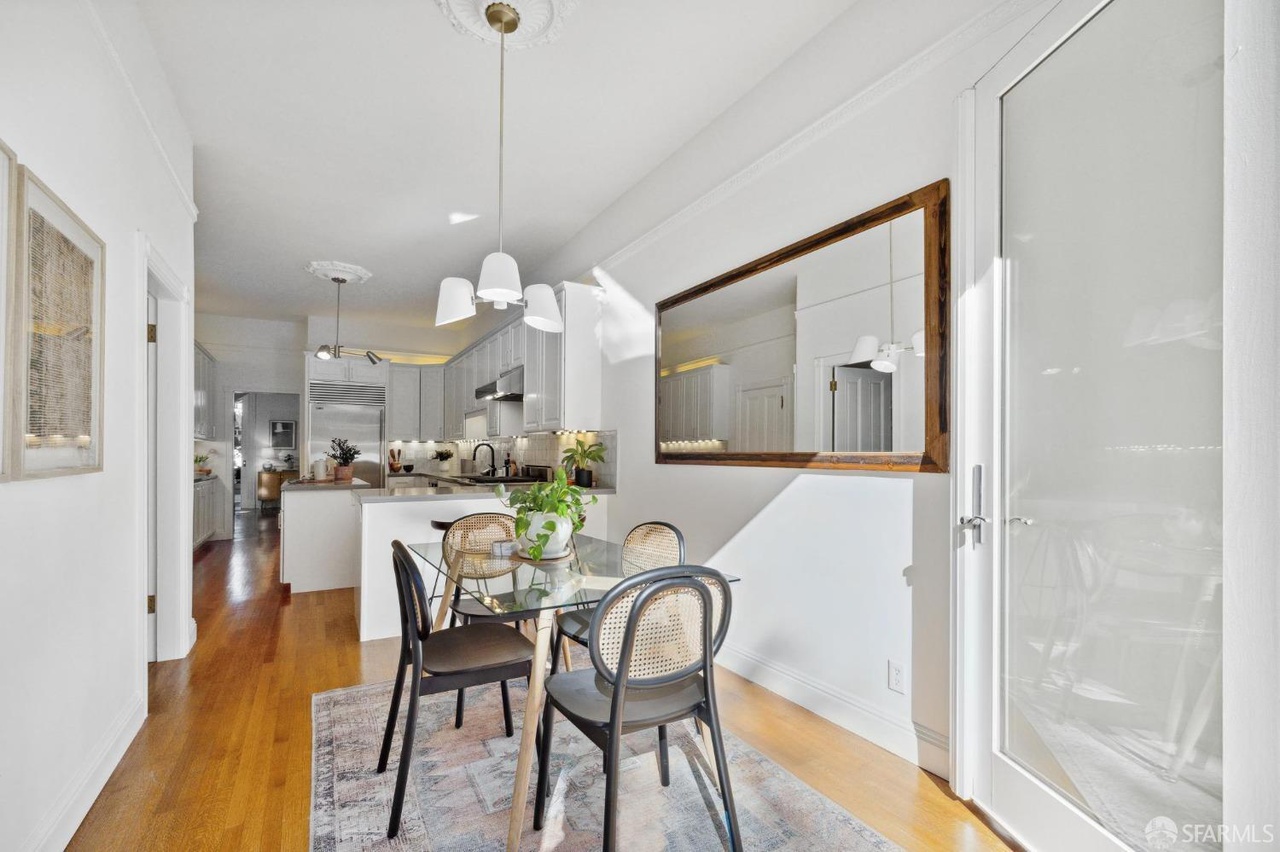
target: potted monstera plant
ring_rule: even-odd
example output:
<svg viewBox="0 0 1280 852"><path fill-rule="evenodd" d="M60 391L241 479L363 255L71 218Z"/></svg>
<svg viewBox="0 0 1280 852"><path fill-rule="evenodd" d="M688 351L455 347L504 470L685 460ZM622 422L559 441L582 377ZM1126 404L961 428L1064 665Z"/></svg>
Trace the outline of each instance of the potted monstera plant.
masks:
<svg viewBox="0 0 1280 852"><path fill-rule="evenodd" d="M334 482L351 482L353 477L353 462L361 454L361 450L350 443L346 438L333 438L331 442L331 450L328 454L335 462L334 477Z"/></svg>
<svg viewBox="0 0 1280 852"><path fill-rule="evenodd" d="M503 485L499 484L494 491L506 506L516 511L515 527L521 555L536 561L560 558L568 555L571 536L582 529L585 519L585 506L597 503L595 495L584 498L582 489L569 483L564 468L558 468L552 481L533 484L527 488L508 493Z"/></svg>
<svg viewBox="0 0 1280 852"><path fill-rule="evenodd" d="M593 472L589 465L594 462L599 464L605 460L605 446L600 443L589 443L579 437L572 447L567 448L564 452L562 458L562 464L567 469L572 469L576 486L587 488L593 487Z"/></svg>

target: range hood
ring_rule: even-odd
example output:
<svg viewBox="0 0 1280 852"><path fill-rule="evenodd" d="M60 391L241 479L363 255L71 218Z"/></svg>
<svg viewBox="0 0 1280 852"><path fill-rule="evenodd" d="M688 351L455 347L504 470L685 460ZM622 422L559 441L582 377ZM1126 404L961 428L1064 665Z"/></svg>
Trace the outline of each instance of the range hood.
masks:
<svg viewBox="0 0 1280 852"><path fill-rule="evenodd" d="M475 392L476 401L492 400L497 401L522 401L524 384L523 380L524 370L523 366L519 366L500 375L497 380L478 387Z"/></svg>

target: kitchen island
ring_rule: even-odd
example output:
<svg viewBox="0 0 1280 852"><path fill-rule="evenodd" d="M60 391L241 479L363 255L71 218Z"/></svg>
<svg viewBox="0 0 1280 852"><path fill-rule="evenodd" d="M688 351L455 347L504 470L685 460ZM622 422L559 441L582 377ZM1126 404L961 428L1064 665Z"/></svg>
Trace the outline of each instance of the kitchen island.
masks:
<svg viewBox="0 0 1280 852"><path fill-rule="evenodd" d="M281 531L280 580L294 592L304 592L353 587L359 583L360 563L360 511L350 495L372 489L370 482L355 478L350 483L298 480L283 484L280 488L281 509L278 520Z"/></svg>
<svg viewBox="0 0 1280 852"><path fill-rule="evenodd" d="M433 527L433 521L448 523L466 515L481 512L513 513L495 497L493 486L455 483L430 485L441 480L433 476L404 478L413 482L392 480L392 487L352 492L351 498L358 508L360 533L360 567L355 598L356 617L361 641L398 636L400 632L399 608L391 558L391 543L398 539L406 544L441 541L443 532ZM600 500L587 508L584 533L602 538L607 535L609 495L616 493L611 487L588 490ZM519 490L523 485L511 484L508 490Z"/></svg>

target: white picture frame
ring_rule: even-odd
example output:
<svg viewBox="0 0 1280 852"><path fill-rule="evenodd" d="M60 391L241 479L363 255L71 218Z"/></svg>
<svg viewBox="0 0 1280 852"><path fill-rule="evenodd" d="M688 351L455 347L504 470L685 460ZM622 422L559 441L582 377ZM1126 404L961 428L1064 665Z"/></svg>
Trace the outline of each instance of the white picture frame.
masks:
<svg viewBox="0 0 1280 852"><path fill-rule="evenodd" d="M15 282L10 340L12 403L10 446L11 478L31 479L101 472L103 464L104 333L105 243L37 176L20 164L17 179ZM32 365L49 364L44 376L33 373Z"/></svg>

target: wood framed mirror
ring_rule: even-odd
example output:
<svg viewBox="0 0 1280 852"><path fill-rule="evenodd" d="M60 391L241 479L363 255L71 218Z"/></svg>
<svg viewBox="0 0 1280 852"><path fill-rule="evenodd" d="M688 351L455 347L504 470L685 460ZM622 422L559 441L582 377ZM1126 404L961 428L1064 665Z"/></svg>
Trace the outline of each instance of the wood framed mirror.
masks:
<svg viewBox="0 0 1280 852"><path fill-rule="evenodd" d="M950 389L950 252L949 183L945 178L750 262L656 304L656 463L928 472L947 472L949 461Z"/></svg>

